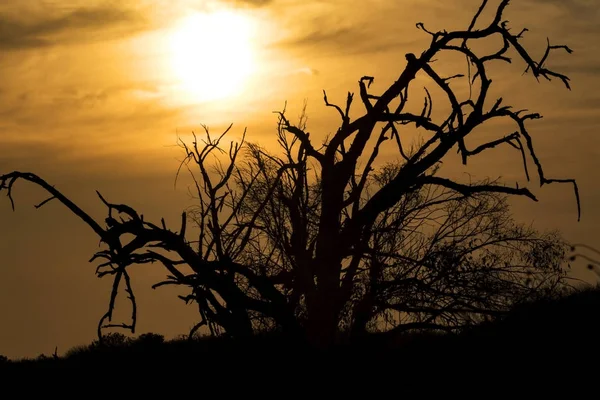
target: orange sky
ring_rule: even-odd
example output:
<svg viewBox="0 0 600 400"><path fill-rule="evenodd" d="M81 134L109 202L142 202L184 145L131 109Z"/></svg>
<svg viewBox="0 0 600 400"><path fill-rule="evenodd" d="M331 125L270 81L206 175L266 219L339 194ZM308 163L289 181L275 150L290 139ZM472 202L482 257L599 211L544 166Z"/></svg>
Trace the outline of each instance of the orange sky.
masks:
<svg viewBox="0 0 600 400"><path fill-rule="evenodd" d="M275 110L280 110L287 99L290 118L295 119L306 98L308 102L308 125L312 138L320 139L335 129L338 116L322 104L322 89L326 89L331 101L344 103L346 91L357 91L357 80L364 75L376 76L374 91L382 90L402 72L406 52L421 53L431 38L414 27L420 20L433 30L466 28L480 1L392 0L253 0L178 0L4 0L0 5L0 174L16 170L37 172L98 219L106 213L93 191L97 189L111 201L128 203L149 217L177 224L181 209L191 204L184 186L173 189L173 178L182 152L175 145L178 133L184 137L204 123L216 132L233 121L233 138L248 126L248 139L270 146L276 126ZM597 176L600 149L598 140L600 69L600 13L592 0L514 0L505 14L514 30L529 27L524 43L536 59L542 55L548 35L553 43L569 44L575 54L553 54L548 65L571 77L573 90L569 93L559 81L537 83L520 62L494 69L494 94L503 96L507 104L541 113L545 118L528 124L548 176L578 179L582 201L582 221L578 223L572 189L568 186L537 187L535 177L529 185L541 202L515 199L515 215L541 229L560 228L569 241L600 245ZM75 345L89 343L95 336L97 322L106 307L112 281L94 277L94 265L86 262L97 248L97 241L90 229L55 203L36 211L32 206L45 198L38 189L20 182L15 188L16 213L4 196L0 200L0 354L16 357L62 352ZM152 292L148 287L164 275L159 267L139 266L134 277L140 305L139 332L155 331L171 336L186 332L195 322L194 307L186 307L167 289ZM447 172L459 176L467 171L477 178L502 176L508 183L523 182L520 154L501 148L474 159L466 168L448 160ZM190 18L208 13L226 15L211 26L232 35L222 46L206 45L204 31L189 27ZM438 67L442 71L464 72L464 65L451 58ZM574 275L591 280L592 276L579 265ZM497 127L481 135L506 134ZM204 70L211 78L197 80ZM226 82L235 79L236 85L227 88ZM244 50L231 53L241 42ZM122 315L129 315L125 302Z"/></svg>

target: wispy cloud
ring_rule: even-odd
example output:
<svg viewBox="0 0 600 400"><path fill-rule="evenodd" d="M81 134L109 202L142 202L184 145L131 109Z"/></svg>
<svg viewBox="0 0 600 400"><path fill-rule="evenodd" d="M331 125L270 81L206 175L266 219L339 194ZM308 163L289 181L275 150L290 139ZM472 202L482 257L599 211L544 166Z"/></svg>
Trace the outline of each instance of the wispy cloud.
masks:
<svg viewBox="0 0 600 400"><path fill-rule="evenodd" d="M282 21L282 28L287 31L287 35L276 42L276 47L321 55L334 54L338 56L364 54L380 52L406 46L418 40L418 33L414 31L414 23L406 24L407 16L392 2L366 2L333 1L329 2L315 2L310 5L290 3L277 7L278 18Z"/></svg>
<svg viewBox="0 0 600 400"><path fill-rule="evenodd" d="M145 27L145 21L143 15L132 9L116 5L103 5L99 6L79 8L65 12L58 9L47 8L44 13L25 12L18 14L0 11L0 50L13 50L43 47L57 44L72 43L97 40L98 38L107 39L133 33Z"/></svg>

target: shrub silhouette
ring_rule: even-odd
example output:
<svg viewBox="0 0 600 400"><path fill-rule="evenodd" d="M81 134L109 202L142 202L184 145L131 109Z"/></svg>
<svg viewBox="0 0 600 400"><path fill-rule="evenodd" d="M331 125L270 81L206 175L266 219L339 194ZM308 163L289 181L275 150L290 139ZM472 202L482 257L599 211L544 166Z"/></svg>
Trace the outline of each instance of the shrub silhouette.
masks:
<svg viewBox="0 0 600 400"><path fill-rule="evenodd" d="M141 335L133 342L136 345L150 346L154 345L158 345L164 343L164 336L159 334L153 333L145 333Z"/></svg>
<svg viewBox="0 0 600 400"><path fill-rule="evenodd" d="M117 332L110 332L102 337L100 340L94 341L92 345L100 347L102 346L110 348L125 347L131 345L131 339L121 333Z"/></svg>

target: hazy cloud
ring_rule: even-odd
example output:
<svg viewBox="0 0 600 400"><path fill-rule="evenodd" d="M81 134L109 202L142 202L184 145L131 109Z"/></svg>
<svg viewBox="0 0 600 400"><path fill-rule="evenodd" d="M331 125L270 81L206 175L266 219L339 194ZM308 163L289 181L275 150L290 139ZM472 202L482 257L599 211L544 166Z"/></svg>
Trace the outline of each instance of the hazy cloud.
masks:
<svg viewBox="0 0 600 400"><path fill-rule="evenodd" d="M80 8L60 15L49 15L44 12L44 16L30 14L23 16L18 16L0 12L0 49L7 50L25 49L45 46L62 43L69 43L90 40L94 40L95 35L102 34L103 39L134 32L144 27L144 20L140 14L130 9L104 5L95 7Z"/></svg>
<svg viewBox="0 0 600 400"><path fill-rule="evenodd" d="M352 55L374 53L397 48L403 48L423 38L414 28L413 14L403 12L403 8L412 8L411 4L404 3L400 8L396 3L376 2L357 3L346 1L333 1L329 2L314 2L312 9L305 5L291 4L279 7L278 11L282 20L283 29L290 29L288 36L278 41L275 46L288 49L296 49L303 52L314 52L318 54Z"/></svg>
<svg viewBox="0 0 600 400"><path fill-rule="evenodd" d="M307 67L302 67L292 72L298 74L313 75L319 75L319 71L313 68Z"/></svg>
<svg viewBox="0 0 600 400"><path fill-rule="evenodd" d="M600 24L597 23L600 16L600 11L597 0L526 0L526 2L515 4L515 9L527 9L529 13L533 10L549 22L553 22L553 28L558 29L568 34L571 33L579 35L583 33L600 32Z"/></svg>
<svg viewBox="0 0 600 400"><path fill-rule="evenodd" d="M263 7L269 5L273 3L273 0L225 0L222 2L226 3L241 7Z"/></svg>
<svg viewBox="0 0 600 400"><path fill-rule="evenodd" d="M598 14L597 0L530 0L530 3L536 4L545 5L551 4L559 8L569 14L573 14L578 15L585 17L590 17Z"/></svg>
<svg viewBox="0 0 600 400"><path fill-rule="evenodd" d="M314 48L325 52L334 53L339 56L344 56L376 53L405 48L409 45L416 43L418 40L401 40L389 36L373 37L366 32L363 34L354 30L343 28L331 32L315 31L306 33L304 36L281 42L280 45L287 47L296 48L300 50L308 48Z"/></svg>

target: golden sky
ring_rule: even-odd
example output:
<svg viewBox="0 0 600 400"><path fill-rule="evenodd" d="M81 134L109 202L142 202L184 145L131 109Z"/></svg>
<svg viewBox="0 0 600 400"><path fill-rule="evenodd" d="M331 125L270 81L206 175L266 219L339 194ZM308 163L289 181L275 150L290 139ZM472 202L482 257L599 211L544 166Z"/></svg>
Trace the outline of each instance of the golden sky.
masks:
<svg viewBox="0 0 600 400"><path fill-rule="evenodd" d="M403 0L236 0L5 0L0 3L0 173L20 170L38 173L96 217L103 218L105 211L93 191L97 189L111 201L128 203L149 217L177 224L181 210L191 203L184 186L173 189L173 179L182 154L175 141L206 124L215 132L234 122L232 139L248 126L248 140L272 146L276 120L272 111L281 110L286 100L293 121L307 99L310 137L320 139L335 129L338 116L322 104L322 90L326 88L330 101L344 103L346 91L357 91L357 80L364 75L376 76L374 91L381 91L401 73L407 52L421 53L431 38L414 27L421 20L432 30L466 28L481 1ZM582 220L578 224L572 188L566 185L539 188L535 176L529 184L540 202L515 199L515 216L542 229L561 228L567 240L600 246L598 199L600 96L600 27L600 13L594 0L514 0L504 14L515 31L528 26L524 43L535 59L542 56L548 36L553 44L568 44L574 54L553 53L548 65L570 76L573 90L568 92L559 81L537 83L520 61L494 69L494 95L503 96L507 104L541 113L545 118L528 124L547 176L578 179L582 201ZM15 188L16 212L11 212L8 199L0 198L0 353L10 357L33 356L91 342L94 338L97 321L106 309L111 280L95 278L93 265L86 262L97 248L97 239L89 229L56 202L35 211L33 205L45 198L39 190L20 182ZM159 267L139 266L134 276L140 304L139 332L155 331L170 336L186 332L195 322L194 307L186 307L167 289L152 292L148 287L164 275ZM500 147L462 167L449 161L448 171L458 176L467 172L477 178L500 177L509 183L523 180L520 155ZM461 60L447 59L438 71L464 72ZM507 134L496 126L481 137ZM580 265L575 276L593 279ZM123 315L128 316L127 304L123 303Z"/></svg>

